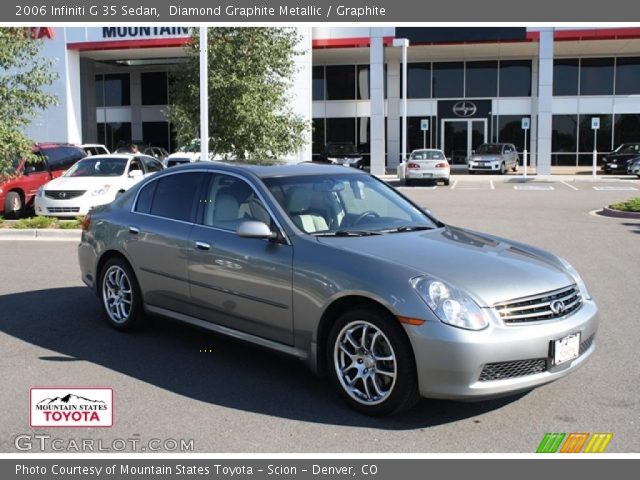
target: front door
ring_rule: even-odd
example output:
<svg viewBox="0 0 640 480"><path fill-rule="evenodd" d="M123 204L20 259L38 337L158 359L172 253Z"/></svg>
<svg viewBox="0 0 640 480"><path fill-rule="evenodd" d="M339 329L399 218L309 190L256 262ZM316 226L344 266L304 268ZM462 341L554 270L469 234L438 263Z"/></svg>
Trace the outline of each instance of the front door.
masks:
<svg viewBox="0 0 640 480"><path fill-rule="evenodd" d="M487 142L487 119L442 119L441 134L441 145L446 157L452 165L465 165L473 150L483 143Z"/></svg>

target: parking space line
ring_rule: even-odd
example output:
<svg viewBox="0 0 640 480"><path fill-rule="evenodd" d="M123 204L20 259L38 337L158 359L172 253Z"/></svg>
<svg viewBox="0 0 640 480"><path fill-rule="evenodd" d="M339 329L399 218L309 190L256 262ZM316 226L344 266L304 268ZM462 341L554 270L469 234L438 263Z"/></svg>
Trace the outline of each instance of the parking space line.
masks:
<svg viewBox="0 0 640 480"><path fill-rule="evenodd" d="M568 183L564 181L561 181L559 182L565 185L571 189L576 190L576 191L579 190L579 189L572 185L571 185Z"/></svg>
<svg viewBox="0 0 640 480"><path fill-rule="evenodd" d="M455 180L452 185L451 188L451 189L455 189L458 183L458 180Z"/></svg>
<svg viewBox="0 0 640 480"><path fill-rule="evenodd" d="M415 190L434 190L438 188L437 184L432 186L411 186L409 187L405 186L401 186L397 189L410 191Z"/></svg>
<svg viewBox="0 0 640 480"><path fill-rule="evenodd" d="M593 189L597 191L635 191L638 189L632 186L594 186Z"/></svg>
<svg viewBox="0 0 640 480"><path fill-rule="evenodd" d="M495 186L494 185L493 180L490 180L490 184L491 190L495 190Z"/></svg>
<svg viewBox="0 0 640 480"><path fill-rule="evenodd" d="M555 190L553 186L549 185L515 185L513 190L524 191L551 191Z"/></svg>

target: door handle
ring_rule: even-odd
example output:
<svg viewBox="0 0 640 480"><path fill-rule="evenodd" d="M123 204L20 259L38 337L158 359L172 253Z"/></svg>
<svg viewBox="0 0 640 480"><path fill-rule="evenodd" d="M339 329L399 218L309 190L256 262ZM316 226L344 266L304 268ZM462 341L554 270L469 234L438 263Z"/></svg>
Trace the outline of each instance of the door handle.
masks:
<svg viewBox="0 0 640 480"><path fill-rule="evenodd" d="M196 248L199 250L207 251L211 249L211 244L207 243L208 242L196 241L195 244Z"/></svg>
<svg viewBox="0 0 640 480"><path fill-rule="evenodd" d="M140 229L137 227L133 226L129 225L131 226L128 226L129 233L136 235L140 233Z"/></svg>

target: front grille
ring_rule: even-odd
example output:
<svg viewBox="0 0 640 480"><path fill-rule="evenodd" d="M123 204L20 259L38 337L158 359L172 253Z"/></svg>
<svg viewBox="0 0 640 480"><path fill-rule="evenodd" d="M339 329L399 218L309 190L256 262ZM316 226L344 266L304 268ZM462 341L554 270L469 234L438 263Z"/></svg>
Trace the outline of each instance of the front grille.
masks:
<svg viewBox="0 0 640 480"><path fill-rule="evenodd" d="M79 207L47 207L48 214L49 213L78 213L80 209Z"/></svg>
<svg viewBox="0 0 640 480"><path fill-rule="evenodd" d="M62 190L45 190L44 194L46 197L59 200L66 200L75 198L82 195L87 191L74 190L70 190L66 191Z"/></svg>
<svg viewBox="0 0 640 480"><path fill-rule="evenodd" d="M479 378L480 382L510 379L527 376L547 371L547 359L542 358L537 359L521 360L513 361L490 363L484 366ZM582 356L592 345L596 334L594 334L582 341L579 347L579 353L578 357Z"/></svg>
<svg viewBox="0 0 640 480"><path fill-rule="evenodd" d="M516 299L506 302L499 303L494 305L502 320L509 325L551 320L567 316L579 309L582 303L582 299L578 288L575 284L564 288L532 296Z"/></svg>
<svg viewBox="0 0 640 480"><path fill-rule="evenodd" d="M483 369L478 381L490 381L508 379L522 377L547 371L547 361L544 357L539 359L520 360L516 361L501 362L486 364Z"/></svg>

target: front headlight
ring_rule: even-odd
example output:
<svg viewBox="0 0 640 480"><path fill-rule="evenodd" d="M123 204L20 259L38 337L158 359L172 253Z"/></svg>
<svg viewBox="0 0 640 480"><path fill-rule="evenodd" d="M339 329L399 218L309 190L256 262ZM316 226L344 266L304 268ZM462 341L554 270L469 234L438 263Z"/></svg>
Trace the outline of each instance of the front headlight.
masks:
<svg viewBox="0 0 640 480"><path fill-rule="evenodd" d="M100 196L105 195L108 193L111 186L111 185L106 184L96 188L90 192L90 196Z"/></svg>
<svg viewBox="0 0 640 480"><path fill-rule="evenodd" d="M586 285L579 274L575 269L568 261L561 257L557 257L560 261L569 274L573 277L580 291L582 297L587 300L591 300L592 298L588 290L587 289Z"/></svg>
<svg viewBox="0 0 640 480"><path fill-rule="evenodd" d="M481 308L467 295L459 289L447 283L429 276L414 277L409 281L418 295L442 322L456 327L471 330L480 330L488 327L488 321Z"/></svg>
<svg viewBox="0 0 640 480"><path fill-rule="evenodd" d="M44 186L40 186L37 191L36 196L38 198L42 198L44 195ZM1 189L0 192L1 194Z"/></svg>

